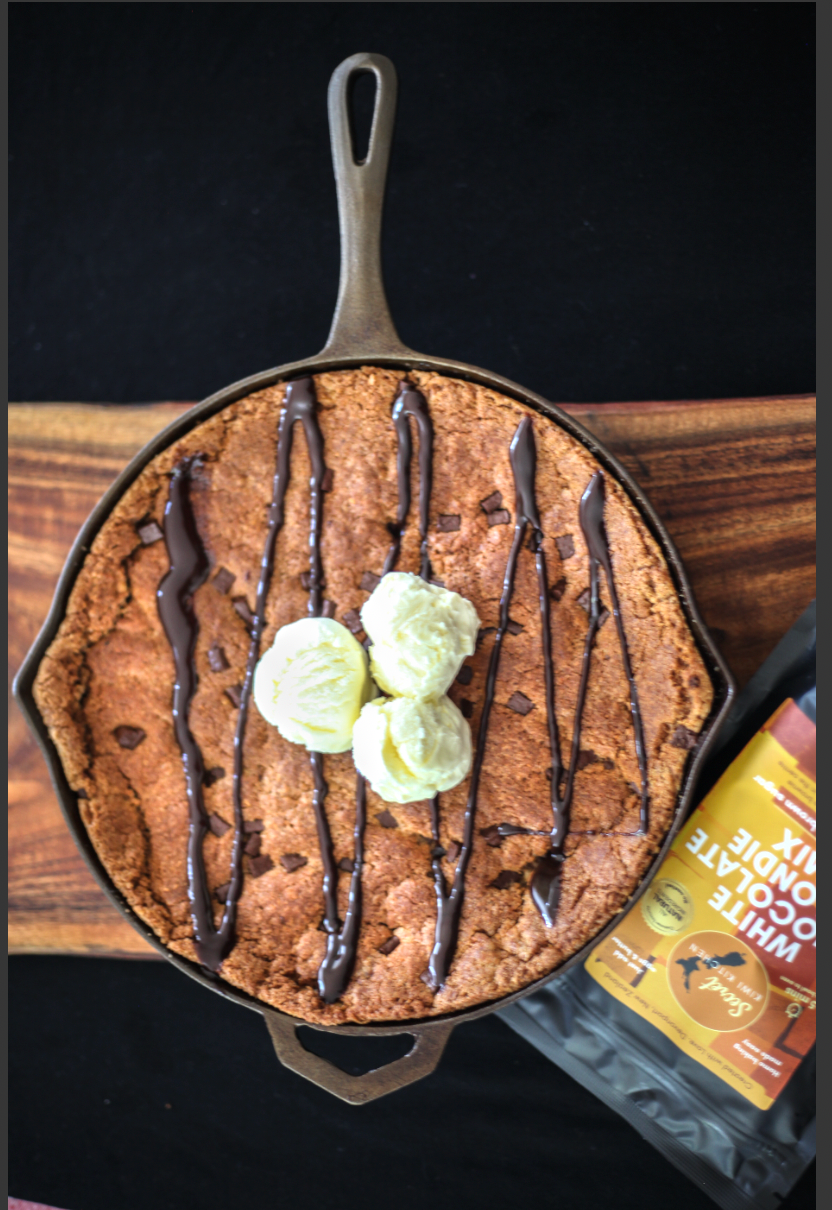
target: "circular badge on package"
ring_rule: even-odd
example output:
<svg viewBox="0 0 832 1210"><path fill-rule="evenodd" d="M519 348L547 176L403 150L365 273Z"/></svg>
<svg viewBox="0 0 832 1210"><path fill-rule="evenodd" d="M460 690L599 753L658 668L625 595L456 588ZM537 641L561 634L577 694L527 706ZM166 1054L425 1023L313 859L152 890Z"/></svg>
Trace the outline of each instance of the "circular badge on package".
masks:
<svg viewBox="0 0 832 1210"><path fill-rule="evenodd" d="M670 989L677 1003L694 1021L711 1030L726 1032L746 1028L762 1014L768 1000L768 983L765 968L749 945L740 938L718 931L702 931L690 934L676 943L667 960L667 978Z"/></svg>
<svg viewBox="0 0 832 1210"><path fill-rule="evenodd" d="M679 933L691 925L694 914L694 904L692 895L682 883L674 879L664 878L656 880L641 898L641 912L646 923L655 932L665 936Z"/></svg>

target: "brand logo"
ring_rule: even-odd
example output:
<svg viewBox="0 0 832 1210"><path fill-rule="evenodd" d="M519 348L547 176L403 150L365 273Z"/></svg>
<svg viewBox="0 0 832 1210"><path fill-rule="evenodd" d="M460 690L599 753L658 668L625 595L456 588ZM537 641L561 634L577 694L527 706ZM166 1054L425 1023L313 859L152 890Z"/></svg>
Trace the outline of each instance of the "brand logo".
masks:
<svg viewBox="0 0 832 1210"><path fill-rule="evenodd" d="M670 953L667 964L667 980L675 1000L690 1018L709 1029L726 1032L747 1027L762 1014L768 998L768 983L765 970L751 948L739 938L717 931L703 931L691 934L679 941Z"/></svg>

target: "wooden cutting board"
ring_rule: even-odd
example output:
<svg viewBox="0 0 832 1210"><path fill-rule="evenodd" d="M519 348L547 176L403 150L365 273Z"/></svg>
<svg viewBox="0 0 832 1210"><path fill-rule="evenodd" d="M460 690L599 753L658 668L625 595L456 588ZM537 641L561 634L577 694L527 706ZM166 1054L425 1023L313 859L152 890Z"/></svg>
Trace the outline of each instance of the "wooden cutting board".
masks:
<svg viewBox="0 0 832 1210"><path fill-rule="evenodd" d="M703 617L742 687L815 594L815 396L734 400L564 405L614 452L644 488L679 549ZM165 425L192 405L181 402L148 405L14 404L9 407L10 474L9 481L9 684L46 616L61 568L75 535L103 492L132 456ZM41 754L14 702L9 705L9 951L15 953L64 953L156 957L156 952L119 916L86 869L62 817Z"/></svg>

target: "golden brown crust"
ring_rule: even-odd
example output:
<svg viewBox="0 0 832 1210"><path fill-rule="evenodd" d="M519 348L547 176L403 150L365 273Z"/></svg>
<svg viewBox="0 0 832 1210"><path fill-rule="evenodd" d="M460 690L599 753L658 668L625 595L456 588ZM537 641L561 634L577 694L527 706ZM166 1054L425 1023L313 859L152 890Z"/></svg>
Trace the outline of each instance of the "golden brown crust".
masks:
<svg viewBox="0 0 832 1210"><path fill-rule="evenodd" d="M528 874L546 839L516 835L492 847L480 831L503 821L543 830L551 826L546 719L536 578L531 554L521 552L511 615L524 629L506 636L487 745L457 954L446 987L434 996L422 980L433 941L436 908L431 873L429 804L388 807L398 826L383 827L376 818L386 807L369 789L362 927L355 972L342 1001L326 1007L317 996L316 973L323 954L321 867L311 806L312 782L307 752L286 742L252 709L246 737L243 794L245 818L263 820L262 851L275 863L264 875L246 877L239 905L237 943L222 967L224 980L266 1003L307 1020L325 1023L409 1019L465 1008L511 993L551 971L595 935L631 894L670 825L687 752L671 743L678 726L698 734L711 706L713 687L686 623L662 554L622 489L607 477L606 527L645 726L650 782L650 835L582 836L587 831L631 832L638 824L638 778L628 695L614 624L602 626L595 646L581 741L584 767L577 773L559 916L547 931L528 897ZM156 609L155 592L168 567L164 541L142 545L135 526L151 518L161 525L171 468L183 455L201 452L205 465L191 488L197 523L214 569L227 568L236 577L228 594L209 581L196 592L198 685L190 724L208 768L223 767L227 775L205 789L206 807L230 823L232 751L236 710L225 690L242 682L249 636L233 600L242 596L253 610L274 471L278 416L284 388L279 384L230 405L155 458L120 500L94 540L71 595L66 615L38 673L34 692L73 788L82 793L81 814L103 864L136 912L174 952L195 959L184 866L188 825L181 761L171 720L173 661ZM483 387L425 372L410 377L427 397L435 431L430 553L435 576L473 602L485 627L494 627L513 524L489 526L480 502L497 490L514 519L514 490L507 448L526 406ZM399 375L372 367L315 376L332 489L325 497L322 545L327 597L336 603L338 619L367 600L361 575L382 569L397 503L396 444L390 413ZM589 583L588 560L578 521L578 501L597 465L589 453L562 429L536 415L537 487L550 585L566 581L551 606L558 723L563 753L568 755L587 616L578 599ZM306 614L307 596L299 577L308 567L308 457L298 429L264 632L264 651L280 626ZM350 754L326 758L327 806L337 860L353 856L355 773ZM472 703L475 736L492 641L489 633L471 658L472 681L452 686L451 698ZM204 841L209 887L227 883L232 831ZM460 840L468 781L442 797L442 844ZM402 544L400 570L419 570L415 503ZM113 733L118 726L141 728L147 735L133 750L120 746ZM211 672L207 651L219 642L229 669ZM535 704L525 716L505 705L516 690ZM501 890L490 885L504 868L524 879ZM438 532L439 514L459 514L459 530ZM307 864L289 872L279 860L284 854L302 854ZM350 877L345 871L338 887L343 912ZM387 955L378 950L394 933L401 943Z"/></svg>

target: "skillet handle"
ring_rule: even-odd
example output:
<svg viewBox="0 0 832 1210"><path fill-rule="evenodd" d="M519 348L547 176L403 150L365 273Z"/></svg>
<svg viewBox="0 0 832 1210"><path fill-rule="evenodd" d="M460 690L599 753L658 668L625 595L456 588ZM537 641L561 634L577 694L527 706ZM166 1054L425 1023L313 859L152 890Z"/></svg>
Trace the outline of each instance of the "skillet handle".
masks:
<svg viewBox="0 0 832 1210"><path fill-rule="evenodd" d="M297 1036L297 1022L283 1014L264 1009L263 1013L278 1058L283 1065L349 1104L364 1104L399 1089L428 1075L436 1068L454 1025L444 1022L428 1026L418 1025L398 1030L384 1031L394 1034L412 1034L414 1046L405 1056L387 1065L358 1076L350 1075L327 1060L306 1050Z"/></svg>
<svg viewBox="0 0 832 1210"><path fill-rule="evenodd" d="M338 296L330 333L321 355L360 358L399 357L413 353L401 343L391 318L382 279L380 242L383 202L396 108L397 78L393 63L383 55L358 53L341 62L331 77L328 92L328 112L334 172L337 192L341 246L341 264ZM367 158L359 164L355 159L349 121L350 83L357 75L372 73L376 82L375 104Z"/></svg>

